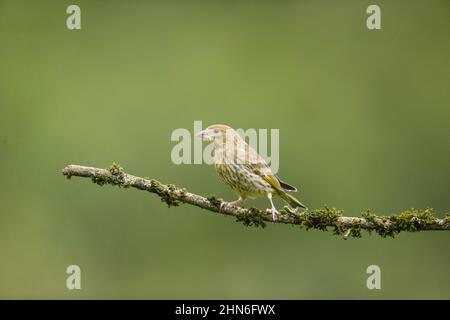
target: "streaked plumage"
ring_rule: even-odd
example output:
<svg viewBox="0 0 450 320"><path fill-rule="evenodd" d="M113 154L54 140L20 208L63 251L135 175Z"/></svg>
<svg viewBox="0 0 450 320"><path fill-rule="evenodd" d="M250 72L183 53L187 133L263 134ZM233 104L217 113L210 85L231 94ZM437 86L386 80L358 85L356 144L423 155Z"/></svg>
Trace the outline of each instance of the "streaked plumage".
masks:
<svg viewBox="0 0 450 320"><path fill-rule="evenodd" d="M228 204L235 205L241 204L247 198L251 198L259 196L266 196L269 200L271 204L272 219L276 220L278 213L273 203L272 198L273 195L279 196L286 202L294 208L307 208L288 192L297 191L297 189L282 181L275 175L272 172L270 168L261 156L239 136L235 130L225 125L213 125L197 134L214 143L214 165L219 175L227 185L228 185L239 195L239 199Z"/></svg>

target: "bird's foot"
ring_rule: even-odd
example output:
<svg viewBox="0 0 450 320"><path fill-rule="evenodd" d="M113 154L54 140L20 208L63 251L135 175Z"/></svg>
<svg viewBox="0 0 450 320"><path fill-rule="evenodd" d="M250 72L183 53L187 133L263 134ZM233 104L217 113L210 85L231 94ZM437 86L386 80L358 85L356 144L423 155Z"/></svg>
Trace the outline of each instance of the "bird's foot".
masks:
<svg viewBox="0 0 450 320"><path fill-rule="evenodd" d="M240 198L234 201L229 202L223 201L221 202L220 207L220 212L224 207L225 206L227 205L232 206L239 206L244 200L244 199L240 197Z"/></svg>
<svg viewBox="0 0 450 320"><path fill-rule="evenodd" d="M284 210L290 214L296 214L298 210L290 207L286 205L285 207L284 205Z"/></svg>
<svg viewBox="0 0 450 320"><path fill-rule="evenodd" d="M279 212L277 211L275 207L272 207L270 210L272 215L272 219L273 221L277 221L278 220L278 216Z"/></svg>
<svg viewBox="0 0 450 320"><path fill-rule="evenodd" d="M241 204L242 202L242 200L240 199L226 203L229 205L233 206L237 206Z"/></svg>

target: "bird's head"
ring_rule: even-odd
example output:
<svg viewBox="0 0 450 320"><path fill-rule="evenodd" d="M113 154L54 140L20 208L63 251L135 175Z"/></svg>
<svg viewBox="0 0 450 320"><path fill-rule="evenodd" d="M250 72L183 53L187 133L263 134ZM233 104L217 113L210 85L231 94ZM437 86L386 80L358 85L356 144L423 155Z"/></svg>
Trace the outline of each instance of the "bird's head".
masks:
<svg viewBox="0 0 450 320"><path fill-rule="evenodd" d="M201 138L205 140L211 141L224 140L226 136L234 133L236 131L230 127L225 125L217 124L216 125L212 125L208 127L204 130L197 133L196 135Z"/></svg>

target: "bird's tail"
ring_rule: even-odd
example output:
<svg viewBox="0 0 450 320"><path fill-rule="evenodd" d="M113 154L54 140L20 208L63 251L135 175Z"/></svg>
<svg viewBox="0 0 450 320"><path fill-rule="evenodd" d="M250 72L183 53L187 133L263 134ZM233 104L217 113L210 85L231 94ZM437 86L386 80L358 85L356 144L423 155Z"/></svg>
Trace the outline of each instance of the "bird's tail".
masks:
<svg viewBox="0 0 450 320"><path fill-rule="evenodd" d="M280 195L281 198L288 203L291 207L296 208L301 208L306 209L308 208L304 205L292 195L285 192L281 192Z"/></svg>

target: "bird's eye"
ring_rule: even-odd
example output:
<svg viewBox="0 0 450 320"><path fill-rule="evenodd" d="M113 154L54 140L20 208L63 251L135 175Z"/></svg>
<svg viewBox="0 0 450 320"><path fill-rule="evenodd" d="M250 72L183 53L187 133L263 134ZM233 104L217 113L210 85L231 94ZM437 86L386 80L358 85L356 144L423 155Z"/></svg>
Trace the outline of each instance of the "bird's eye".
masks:
<svg viewBox="0 0 450 320"><path fill-rule="evenodd" d="M215 129L214 132L214 133L218 134L219 133L219 129Z"/></svg>

